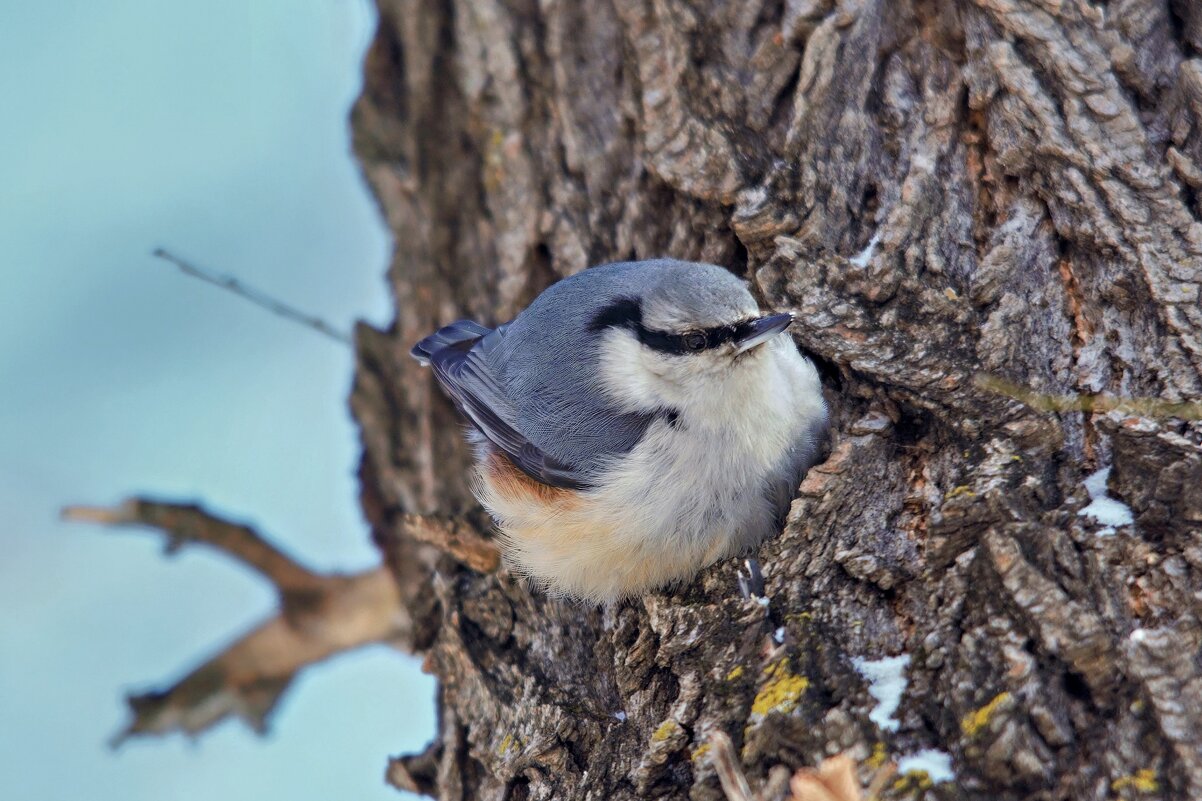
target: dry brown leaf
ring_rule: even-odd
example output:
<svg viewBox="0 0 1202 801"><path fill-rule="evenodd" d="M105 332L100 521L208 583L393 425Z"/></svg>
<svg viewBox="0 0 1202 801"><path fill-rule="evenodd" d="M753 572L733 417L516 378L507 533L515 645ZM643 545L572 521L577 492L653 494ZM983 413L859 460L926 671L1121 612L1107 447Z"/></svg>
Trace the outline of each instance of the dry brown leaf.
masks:
<svg viewBox="0 0 1202 801"><path fill-rule="evenodd" d="M789 801L873 801L881 787L895 771L895 766L889 764L880 768L874 776L866 792L862 791L856 772L856 761L846 754L840 754L823 760L817 768L802 768L795 773L790 784L792 794Z"/></svg>

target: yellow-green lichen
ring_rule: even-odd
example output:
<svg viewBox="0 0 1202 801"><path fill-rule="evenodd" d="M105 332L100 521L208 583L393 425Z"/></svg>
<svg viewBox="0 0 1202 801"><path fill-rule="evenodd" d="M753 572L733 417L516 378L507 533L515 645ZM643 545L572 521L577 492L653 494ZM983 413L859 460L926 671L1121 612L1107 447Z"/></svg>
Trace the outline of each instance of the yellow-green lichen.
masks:
<svg viewBox="0 0 1202 801"><path fill-rule="evenodd" d="M1150 769L1142 769L1135 773L1119 777L1111 782L1111 790L1117 793L1129 788L1139 793L1153 793L1158 792L1160 788L1155 770Z"/></svg>
<svg viewBox="0 0 1202 801"><path fill-rule="evenodd" d="M976 497L976 493L967 485L960 485L955 487L946 494L945 499L948 500L952 500L959 497L966 497L971 498Z"/></svg>
<svg viewBox="0 0 1202 801"><path fill-rule="evenodd" d="M903 776L895 780L892 785L892 790L897 793L905 793L915 791L925 791L930 789L935 785L929 774L926 770L918 769L907 771Z"/></svg>
<svg viewBox="0 0 1202 801"><path fill-rule="evenodd" d="M522 746L520 739L510 734L506 734L497 748L498 755L503 756L507 755L511 751L519 750Z"/></svg>
<svg viewBox="0 0 1202 801"><path fill-rule="evenodd" d="M651 742L662 742L671 738L677 733L681 731L680 724L672 718L668 718L662 722L652 735Z"/></svg>
<svg viewBox="0 0 1202 801"><path fill-rule="evenodd" d="M727 673L726 677L726 681L731 682L738 680L744 674L744 668L741 666L736 666Z"/></svg>
<svg viewBox="0 0 1202 801"><path fill-rule="evenodd" d="M965 715L961 721L961 731L967 737L974 737L988 726L992 718L1002 706L1008 703L1011 697L1010 692L1001 692L983 706Z"/></svg>
<svg viewBox="0 0 1202 801"><path fill-rule="evenodd" d="M879 768L884 765L888 757L887 749L885 743L881 742L875 742L872 753L864 762L869 767L875 769Z"/></svg>
<svg viewBox="0 0 1202 801"><path fill-rule="evenodd" d="M709 743L703 743L691 752L691 759L693 762L697 762L705 758L709 753L711 747Z"/></svg>
<svg viewBox="0 0 1202 801"><path fill-rule="evenodd" d="M785 658L768 666L764 672L767 680L757 694L752 705L752 714L762 718L772 712L787 714L795 709L799 700L809 686L809 680L792 672L789 659Z"/></svg>

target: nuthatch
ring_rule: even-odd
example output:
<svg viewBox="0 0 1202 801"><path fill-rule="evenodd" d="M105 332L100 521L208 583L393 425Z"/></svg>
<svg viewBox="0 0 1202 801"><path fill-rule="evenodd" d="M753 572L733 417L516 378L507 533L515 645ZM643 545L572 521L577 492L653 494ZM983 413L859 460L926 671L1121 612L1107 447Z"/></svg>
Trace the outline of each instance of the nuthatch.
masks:
<svg viewBox="0 0 1202 801"><path fill-rule="evenodd" d="M743 281L716 265L662 259L596 266L551 285L514 319L493 330L467 320L453 323L418 342L411 355L432 367L439 384L475 429L470 435L477 447L478 473L474 491L500 529L506 563L551 592L596 602L610 602L693 577L702 567L756 544L777 529L805 471L816 461L827 427L827 413L816 369L782 333L792 323L791 313L762 315Z"/></svg>

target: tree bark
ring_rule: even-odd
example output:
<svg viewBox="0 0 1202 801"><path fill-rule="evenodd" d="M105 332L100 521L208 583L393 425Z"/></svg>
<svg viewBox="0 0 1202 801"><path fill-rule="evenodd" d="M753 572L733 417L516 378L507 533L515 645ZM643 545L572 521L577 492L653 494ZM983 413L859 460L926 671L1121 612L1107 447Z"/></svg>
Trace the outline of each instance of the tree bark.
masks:
<svg viewBox="0 0 1202 801"><path fill-rule="evenodd" d="M379 0L380 21L354 117L355 150L397 242L389 277L398 315L387 332L360 326L353 409L363 431L362 503L414 622L416 646L439 681L440 731L427 754L394 761L393 781L443 799L722 799L706 744L712 731L729 733L753 785L780 764L795 769L841 751L869 764L933 748L951 755L952 780L903 773L886 796L988 799L1202 798L1202 435L1198 422L1080 411L1045 412L993 392L976 376L993 375L1041 393L1136 396L1174 403L1202 398L1202 5L1190 0L846 0L598 0ZM766 308L797 312L796 339L822 369L835 417L832 455L802 483L784 531L757 551L766 575L768 606L739 596L736 559L713 566L688 586L603 610L547 599L503 572L478 572L405 534L406 513L476 515L460 420L406 351L420 335L461 316L495 324L511 317L552 281L596 263L661 255L716 262L749 279ZM881 715L855 660L910 655L895 731ZM1110 465L1109 494L1128 505L1135 520L1109 531L1086 514L1085 476Z"/></svg>

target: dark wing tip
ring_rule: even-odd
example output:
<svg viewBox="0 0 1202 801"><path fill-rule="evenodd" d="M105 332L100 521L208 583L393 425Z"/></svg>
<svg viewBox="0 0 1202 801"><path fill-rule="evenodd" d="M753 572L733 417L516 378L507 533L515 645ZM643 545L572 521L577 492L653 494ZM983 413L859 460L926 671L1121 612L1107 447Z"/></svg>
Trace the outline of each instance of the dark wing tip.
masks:
<svg viewBox="0 0 1202 801"><path fill-rule="evenodd" d="M410 355L424 365L428 365L436 354L448 348L462 349L473 344L493 331L470 320L460 320L443 327L434 333L418 341L410 350Z"/></svg>

